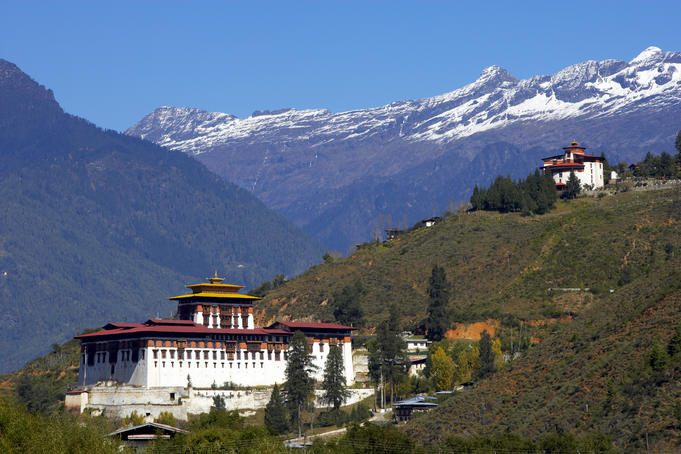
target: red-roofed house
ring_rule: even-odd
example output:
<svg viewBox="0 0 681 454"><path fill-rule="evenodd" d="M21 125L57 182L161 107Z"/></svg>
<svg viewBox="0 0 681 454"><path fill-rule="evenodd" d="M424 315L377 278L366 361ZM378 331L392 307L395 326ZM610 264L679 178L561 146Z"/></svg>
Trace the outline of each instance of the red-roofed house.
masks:
<svg viewBox="0 0 681 454"><path fill-rule="evenodd" d="M581 186L589 185L595 188L604 187L603 168L603 159L599 156L585 154L586 148L573 141L569 146L563 148L564 154L542 158L543 164L542 168L543 172L551 174L554 179L557 189L562 189L565 187L571 171L573 171L579 180Z"/></svg>

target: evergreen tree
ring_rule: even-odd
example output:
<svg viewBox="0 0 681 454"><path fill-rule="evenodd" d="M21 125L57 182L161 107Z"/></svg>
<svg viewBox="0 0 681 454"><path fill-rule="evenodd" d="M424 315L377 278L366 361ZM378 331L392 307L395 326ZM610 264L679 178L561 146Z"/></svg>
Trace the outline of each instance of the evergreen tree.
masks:
<svg viewBox="0 0 681 454"><path fill-rule="evenodd" d="M651 349L648 353L648 363L654 372L662 372L666 370L669 366L670 360L669 356L665 350L659 345L656 341Z"/></svg>
<svg viewBox="0 0 681 454"><path fill-rule="evenodd" d="M322 387L324 391L323 400L327 405L333 405L334 410L338 411L341 405L346 401L350 394L348 390L345 388L346 378L344 375L344 368L342 352L339 346L331 346L327 358L325 366Z"/></svg>
<svg viewBox="0 0 681 454"><path fill-rule="evenodd" d="M363 326L363 316L364 316L360 301L364 293L364 291L359 281L356 281L354 284L346 286L339 292L333 294L334 317L339 323L352 326Z"/></svg>
<svg viewBox="0 0 681 454"><path fill-rule="evenodd" d="M225 410L226 408L225 400L223 396L221 395L214 395L213 398L213 403L212 408L214 408L218 410Z"/></svg>
<svg viewBox="0 0 681 454"><path fill-rule="evenodd" d="M376 338L382 375L385 383L390 385L391 402L393 401L395 384L400 382L406 372L406 367L408 359L404 352L406 345L402 338L399 335L399 314L395 306L391 306L389 319L380 323L377 329Z"/></svg>
<svg viewBox="0 0 681 454"><path fill-rule="evenodd" d="M604 184L608 184L610 180L610 176L612 171L613 170L606 157L604 152L601 153L601 158L603 161L603 168Z"/></svg>
<svg viewBox="0 0 681 454"><path fill-rule="evenodd" d="M428 288L428 296L429 300L428 311L428 316L426 320L426 326L428 339L432 341L440 341L449 327L449 319L447 309L449 301L449 293L445 270L441 266L435 265L432 270Z"/></svg>
<svg viewBox="0 0 681 454"><path fill-rule="evenodd" d="M291 340L290 348L285 372L286 380L283 386L285 394L285 401L289 410L293 423L298 425L298 437L302 436L302 426L301 413L306 407L313 393L314 387L314 381L311 374L315 371L311 356L308 352L306 337L301 331L296 331Z"/></svg>
<svg viewBox="0 0 681 454"><path fill-rule="evenodd" d="M575 171L571 171L564 190L562 196L563 198L568 199L573 199L577 197L581 190L581 186L579 180L574 172Z"/></svg>
<svg viewBox="0 0 681 454"><path fill-rule="evenodd" d="M495 372L497 369L492 341L490 336L485 329L481 334L481 338L479 342L479 349L481 368L480 366L479 377L483 378Z"/></svg>
<svg viewBox="0 0 681 454"><path fill-rule="evenodd" d="M675 142L675 147L679 154L680 156L681 154L681 130L678 131Z"/></svg>
<svg viewBox="0 0 681 454"><path fill-rule="evenodd" d="M654 176L663 177L670 177L676 175L676 171L675 164L673 160L671 155L663 151L659 158L659 167L658 174Z"/></svg>
<svg viewBox="0 0 681 454"><path fill-rule="evenodd" d="M470 201L472 210L482 210L483 208L482 203L482 199L481 195L480 190L476 184L474 187L471 197Z"/></svg>
<svg viewBox="0 0 681 454"><path fill-rule="evenodd" d="M675 331L670 340L667 347L667 352L669 356L673 358L681 352L681 326L678 326Z"/></svg>
<svg viewBox="0 0 681 454"><path fill-rule="evenodd" d="M382 373L382 354L376 338L372 338L367 344L368 356L368 375L370 380L374 387L375 392L381 383ZM376 391L374 394L374 409L376 409Z"/></svg>
<svg viewBox="0 0 681 454"><path fill-rule="evenodd" d="M472 210L489 210L503 212L509 212L520 211L526 214L534 213L541 214L548 212L554 205L557 198L554 181L551 175L542 175L538 169L532 174L528 175L526 179L515 182L509 177L497 177L488 189L475 187L470 200Z"/></svg>
<svg viewBox="0 0 681 454"><path fill-rule="evenodd" d="M286 407L280 391L279 386L275 384L269 401L265 408L265 414L264 421L266 426L271 428L280 434L288 432L289 428L286 412Z"/></svg>

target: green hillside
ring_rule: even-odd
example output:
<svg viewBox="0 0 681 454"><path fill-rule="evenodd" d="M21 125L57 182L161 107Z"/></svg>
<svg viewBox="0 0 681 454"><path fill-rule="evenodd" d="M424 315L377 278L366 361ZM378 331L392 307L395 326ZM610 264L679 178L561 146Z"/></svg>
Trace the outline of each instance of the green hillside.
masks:
<svg viewBox="0 0 681 454"><path fill-rule="evenodd" d="M658 447L681 445L681 354L654 369L650 356L656 342L664 351L681 319L681 193L678 188L648 191L627 191L612 195L558 203L557 209L546 215L533 217L485 212L456 214L434 227L417 229L390 242L361 246L351 257L325 262L269 293L259 306L265 319L288 314L293 318L333 320L333 294L349 284L359 283L364 291L361 302L369 332L386 314L385 307L394 303L400 311L404 328L418 329L427 313L426 285L434 264L444 266L451 289L450 309L454 323L497 320L498 332L507 345L510 332L522 322L539 343L502 370L446 402L442 407L410 424L407 429L416 439L428 444L451 436L490 435L512 432L531 438L558 431L608 433L620 446L645 448L645 436Z"/></svg>
<svg viewBox="0 0 681 454"><path fill-rule="evenodd" d="M599 432L607 434L621 447L631 450L645 451L647 436L649 445L666 451L681 445L681 355L655 363L653 358L656 344L665 351L676 329L681 326L681 262L678 252L663 266L638 277L586 310L571 323L555 326L551 335L505 369L478 383L475 388L458 394L435 411L412 422L407 431L426 444L453 435L487 435L504 433L509 431L530 437L549 432ZM681 204L675 203L676 210L681 209Z"/></svg>
<svg viewBox="0 0 681 454"><path fill-rule="evenodd" d="M85 327L100 326L111 321L142 321L158 315L167 316L176 307L165 299L184 291L184 285L218 271L232 282L252 286L279 273L291 276L318 262L324 249L283 217L271 211L248 192L222 180L192 158L116 132L102 130L85 120L64 113L50 92L10 63L0 59L0 248L0 360L0 372L11 370L49 349L49 345L69 339Z"/></svg>
<svg viewBox="0 0 681 454"><path fill-rule="evenodd" d="M656 351L665 351L681 321L681 192L678 188L637 192L631 191L599 198L584 198L568 203L560 202L556 210L546 216L524 217L514 214L456 214L434 227L415 230L389 243L365 245L349 258L328 260L270 292L258 307L263 318L287 315L299 319L333 320L331 294L357 281L363 289L361 302L366 315L366 332L385 316L386 305L395 303L400 311L404 328L418 326L426 313L425 287L433 264L444 265L452 290L451 309L454 323L497 319L502 339L523 321L539 342L496 373L444 402L438 409L403 427L417 442L427 444L441 442L452 436L494 436L510 432L532 441L560 432L583 436L606 433L621 449L644 449L647 434L649 446L669 450L681 444L681 354L656 360ZM57 351L32 363L26 370L5 378L5 391L31 375L31 387L40 387L45 376L63 386L76 372L66 362L60 365ZM73 344L62 351L77 354Z"/></svg>
<svg viewBox="0 0 681 454"><path fill-rule="evenodd" d="M333 295L347 285L358 282L365 291L360 299L370 328L386 314L385 307L397 304L403 317L404 328L416 328L426 316L426 287L433 265L444 266L451 289L451 310L454 321L463 322L485 320L489 318L533 320L568 314L578 314L591 305L600 303L610 289L618 289L638 277L668 266L669 259L680 253L681 243L678 206L678 189L657 191L624 192L608 197L579 199L571 202L558 201L557 209L544 216L523 217L519 214L500 214L489 212L459 213L430 228L420 228L388 242L362 245L348 258L331 260L317 266L269 293L258 306L264 319L286 316L322 320L333 320ZM579 291L565 291L556 289L583 289Z"/></svg>

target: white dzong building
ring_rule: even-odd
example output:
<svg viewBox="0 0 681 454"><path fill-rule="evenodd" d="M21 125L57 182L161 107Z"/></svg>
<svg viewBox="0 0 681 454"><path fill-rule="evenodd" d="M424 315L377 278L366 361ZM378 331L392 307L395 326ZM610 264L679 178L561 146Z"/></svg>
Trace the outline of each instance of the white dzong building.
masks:
<svg viewBox="0 0 681 454"><path fill-rule="evenodd" d="M557 189L560 190L564 189L568 180L571 171L573 171L579 180L582 187L586 185L596 189L604 186L603 162L604 160L601 156L589 155L585 153L586 148L573 141L569 146L563 148L564 153L559 155L542 158L543 164L542 168L543 172L552 175Z"/></svg>
<svg viewBox="0 0 681 454"><path fill-rule="evenodd" d="M109 323L101 331L76 336L81 342L80 372L78 386L84 389L103 383L110 383L148 388L192 386L196 388L222 387L226 384L245 387L274 385L285 381L286 361L292 334L299 330L305 334L317 370L315 378L321 380L326 360L330 347L336 345L341 348L345 367L344 375L349 386L354 380L351 345L352 327L327 323L277 322L266 328L256 328L253 316L253 302L261 298L239 293L241 286L224 284L216 275L206 283L187 286L193 293L169 298L178 301L177 320L151 319L143 323Z"/></svg>

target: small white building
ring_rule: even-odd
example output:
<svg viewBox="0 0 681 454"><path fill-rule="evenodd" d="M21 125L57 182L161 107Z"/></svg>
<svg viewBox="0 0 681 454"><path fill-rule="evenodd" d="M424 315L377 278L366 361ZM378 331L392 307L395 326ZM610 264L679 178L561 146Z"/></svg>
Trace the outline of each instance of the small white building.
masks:
<svg viewBox="0 0 681 454"><path fill-rule="evenodd" d="M563 148L564 153L559 155L542 158L543 164L542 169L545 174L550 172L555 182L556 188L560 190L564 189L568 180L570 173L573 172L579 180L581 186L589 185L595 189L600 188L604 186L603 170L603 158L599 156L585 154L586 148L573 141L569 146Z"/></svg>
<svg viewBox="0 0 681 454"><path fill-rule="evenodd" d="M427 351L428 347L431 342L424 338L405 338L404 340L406 344L408 351Z"/></svg>
<svg viewBox="0 0 681 454"><path fill-rule="evenodd" d="M619 176L617 172L613 170L612 170L610 174L610 182L616 182L619 178Z"/></svg>
<svg viewBox="0 0 681 454"><path fill-rule="evenodd" d="M409 362L409 366L408 373L409 377L415 376L422 373L425 369L427 360L427 356L421 356L409 358L410 364Z"/></svg>

